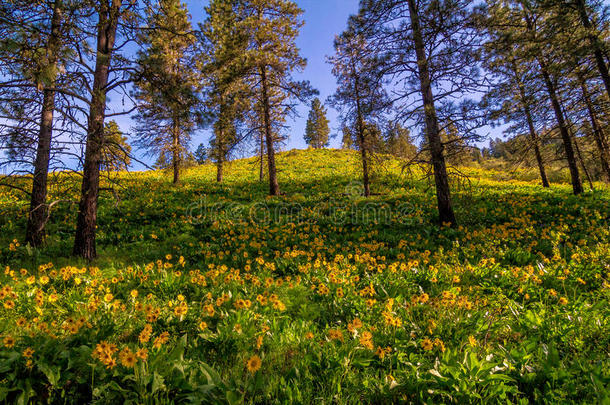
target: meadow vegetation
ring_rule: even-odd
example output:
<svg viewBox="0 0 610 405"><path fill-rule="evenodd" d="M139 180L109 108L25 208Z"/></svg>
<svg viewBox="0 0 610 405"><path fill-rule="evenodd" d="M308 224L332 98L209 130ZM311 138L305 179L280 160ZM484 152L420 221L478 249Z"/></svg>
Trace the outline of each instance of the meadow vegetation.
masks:
<svg viewBox="0 0 610 405"><path fill-rule="evenodd" d="M527 180L528 174L517 172L510 181L505 173L471 167L462 169L469 181L451 183L458 227L438 227L434 189L421 171L403 171L399 162L388 159L372 176L372 197L361 197L362 185L353 182L360 170L358 152L346 150L286 151L278 155L278 176L285 194L268 198L267 185L258 181L256 158L228 162L224 183L215 182L215 165L207 164L186 170L178 187L161 171L114 174L113 193L101 194L98 216L98 257L93 263L69 256L77 208L63 201L52 207L46 248L33 249L20 243L29 204L8 188L1 190L0 199L0 399L7 402L94 403L378 403L561 402L604 403L610 400L610 192L603 186L579 196L572 195L569 183L556 183L547 189ZM64 174L60 196L51 188L49 201L77 199L79 177ZM74 195L65 195L65 184L73 183Z"/></svg>

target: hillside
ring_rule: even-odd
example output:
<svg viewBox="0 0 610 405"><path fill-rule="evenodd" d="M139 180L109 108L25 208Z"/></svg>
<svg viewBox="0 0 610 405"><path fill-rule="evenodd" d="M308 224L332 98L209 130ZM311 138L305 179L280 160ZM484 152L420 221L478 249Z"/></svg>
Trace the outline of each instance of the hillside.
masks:
<svg viewBox="0 0 610 405"><path fill-rule="evenodd" d="M165 172L110 173L100 200L97 237L99 258L92 264L70 257L80 184L78 175L58 174L48 201L56 201L48 227L48 246L36 251L20 244L29 203L16 191L0 190L0 262L5 269L0 278L0 337L0 397L8 400L124 402L144 403L199 400L210 403L300 403L533 401L601 402L609 399L610 367L610 193L607 188L574 197L568 184L554 184L550 190L505 173L465 167L451 189L459 228L437 227L434 189L420 170L403 170L399 162L387 159L372 176L372 198L360 197L360 163L356 152L340 150L295 150L278 154L278 177L284 196L267 197L268 184L259 182L256 159L235 160L226 165L224 183L217 184L213 164L188 169L177 186Z"/></svg>

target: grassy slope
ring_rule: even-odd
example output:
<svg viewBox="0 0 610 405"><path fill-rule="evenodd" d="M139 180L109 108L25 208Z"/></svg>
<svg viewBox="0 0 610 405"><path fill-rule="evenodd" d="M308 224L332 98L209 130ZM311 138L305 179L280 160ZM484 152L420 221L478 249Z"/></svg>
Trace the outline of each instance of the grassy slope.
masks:
<svg viewBox="0 0 610 405"><path fill-rule="evenodd" d="M78 389L85 399L116 400L131 396L140 400L151 393L156 373L165 381L154 397L193 392L207 380L193 370L192 380L168 373L164 364L181 349L180 338L186 335L184 369L195 370L203 361L220 373L210 394L233 400L310 402L315 398L343 403L363 400L466 401L483 399L577 400L598 401L608 397L610 329L608 304L610 196L607 190L574 198L565 184L546 190L526 181L495 182L505 174L465 168L471 179L454 184L454 201L460 229L435 227L435 195L420 173L402 173L397 162L387 161L374 177L373 191L379 194L366 200L358 196L358 155L345 151L289 151L279 155L280 185L286 196L266 198L267 184L258 182L256 162L251 158L230 163L224 184L216 184L213 165L188 170L180 187L171 185L168 176L160 172L120 174L116 198L106 192L100 202L98 239L100 258L94 265L101 270L79 274L76 268L86 265L67 256L71 247L76 206L60 203L49 226L50 242L45 250L10 249L9 243L22 235L26 202L6 193L0 196L3 214L0 220L0 260L16 272L3 275L0 282L19 292L15 309L0 309L0 333L8 337L21 316L34 326L36 293L60 294L57 303L43 303L37 322L56 320L57 339L37 330L30 339L22 327L15 348L0 349L14 375L0 368L6 382L44 380L46 366L55 367L60 376L52 388L37 381L34 391L52 396ZM134 371L119 365L108 370L90 354L101 340L116 342L120 347L149 347L149 364L135 380L122 380ZM170 339L158 350L137 341L146 320L128 293L138 289L142 302L161 309L152 336L169 331ZM47 284L40 284L39 264L52 262L59 275ZM73 334L61 329L68 318L85 317L90 325ZM243 365L254 353L263 358L262 370L251 375ZM182 320L174 311L178 294L184 295L189 310ZM24 356L10 354L34 346L34 365L28 370ZM52 199L76 199L77 182L66 178L74 191L57 193ZM268 300L275 293L280 304L261 304L258 294ZM347 325L357 317L363 323L356 333ZM130 388L127 394L112 385L118 380ZM94 297L102 301L94 311L88 305ZM119 303L103 301L110 292ZM204 308L212 303L216 309L211 316ZM32 273L38 277L32 286L26 282ZM93 385L89 363L96 365ZM63 352L73 365L55 356ZM203 320L208 324L203 332L197 325ZM253 302L245 309L240 299ZM371 331L371 341L361 338ZM391 348L384 356L379 348Z"/></svg>

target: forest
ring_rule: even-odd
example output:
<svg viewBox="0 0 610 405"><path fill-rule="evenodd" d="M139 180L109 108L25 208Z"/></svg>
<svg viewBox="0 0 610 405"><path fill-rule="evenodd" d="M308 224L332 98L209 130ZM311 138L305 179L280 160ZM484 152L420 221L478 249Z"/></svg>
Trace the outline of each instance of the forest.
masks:
<svg viewBox="0 0 610 405"><path fill-rule="evenodd" d="M227 404L478 403L608 403L610 396L610 7L602 0L331 0L102 0L0 0L0 401L7 403L182 403ZM306 57L299 44L313 42L307 19L327 14L337 34L323 38L333 52ZM330 91L322 76L309 73L308 64L322 62L333 82ZM350 3L354 11L346 20L324 10ZM307 149L295 148L297 138Z"/></svg>

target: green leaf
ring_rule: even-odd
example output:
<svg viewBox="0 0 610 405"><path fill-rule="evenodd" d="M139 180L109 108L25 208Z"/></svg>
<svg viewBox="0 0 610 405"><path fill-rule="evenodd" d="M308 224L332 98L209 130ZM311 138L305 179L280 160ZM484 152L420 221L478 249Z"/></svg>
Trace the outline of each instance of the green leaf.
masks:
<svg viewBox="0 0 610 405"><path fill-rule="evenodd" d="M238 404L242 402L242 396L239 392L233 391L227 391L226 394L226 398L229 403L229 404L233 405L234 404Z"/></svg>
<svg viewBox="0 0 610 405"><path fill-rule="evenodd" d="M160 390L165 388L164 379L163 377L156 372L154 372L152 380L152 384L151 391L153 394Z"/></svg>
<svg viewBox="0 0 610 405"><path fill-rule="evenodd" d="M60 379L60 372L59 368L53 368L45 363L39 363L37 366L40 371L44 373L47 378L49 382L52 386L56 386L58 383Z"/></svg>

